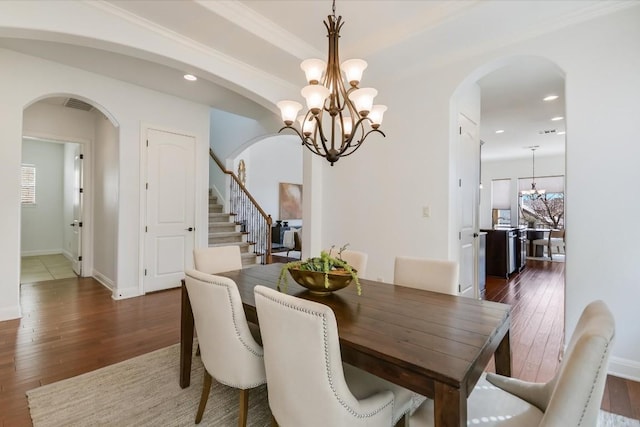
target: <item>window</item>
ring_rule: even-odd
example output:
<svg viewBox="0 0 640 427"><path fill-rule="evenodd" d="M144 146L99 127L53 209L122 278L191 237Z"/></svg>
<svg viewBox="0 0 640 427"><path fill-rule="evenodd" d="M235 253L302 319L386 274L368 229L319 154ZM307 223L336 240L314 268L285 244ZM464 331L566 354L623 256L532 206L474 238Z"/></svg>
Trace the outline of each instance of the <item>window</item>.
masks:
<svg viewBox="0 0 640 427"><path fill-rule="evenodd" d="M496 179L492 181L492 199L491 203L492 209L492 226L511 226L511 179Z"/></svg>
<svg viewBox="0 0 640 427"><path fill-rule="evenodd" d="M22 205L36 205L36 169L35 165L23 164L21 170L21 201Z"/></svg>
<svg viewBox="0 0 640 427"><path fill-rule="evenodd" d="M519 224L539 228L564 229L564 176L551 176L549 177L536 178L536 188L542 193L537 195L527 194L521 192L531 188L531 178L519 179Z"/></svg>

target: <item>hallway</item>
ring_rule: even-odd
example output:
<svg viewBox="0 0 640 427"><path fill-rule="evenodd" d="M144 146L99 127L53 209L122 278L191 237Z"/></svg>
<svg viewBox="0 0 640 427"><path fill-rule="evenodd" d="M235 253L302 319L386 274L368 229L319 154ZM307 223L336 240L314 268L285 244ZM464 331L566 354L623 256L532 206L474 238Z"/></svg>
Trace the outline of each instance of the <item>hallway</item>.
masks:
<svg viewBox="0 0 640 427"><path fill-rule="evenodd" d="M59 279L72 278L76 277L71 265L71 261L61 254L52 254L54 255L31 256L21 257L21 273L20 284L39 282Z"/></svg>

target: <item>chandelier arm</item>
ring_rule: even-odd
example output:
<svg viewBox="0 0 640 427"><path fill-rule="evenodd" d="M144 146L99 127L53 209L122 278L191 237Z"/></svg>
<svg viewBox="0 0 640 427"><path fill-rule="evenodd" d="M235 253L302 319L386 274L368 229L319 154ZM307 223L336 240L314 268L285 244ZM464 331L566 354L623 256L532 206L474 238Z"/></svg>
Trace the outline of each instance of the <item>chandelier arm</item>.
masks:
<svg viewBox="0 0 640 427"><path fill-rule="evenodd" d="M372 129L366 133L355 145L352 145L348 148L352 148L354 149L348 152L345 148L345 152L340 154L340 157L346 157L352 154L360 148L364 143L369 134L374 133L374 132L379 133L383 135L383 138L387 136L381 131L377 129Z"/></svg>
<svg viewBox="0 0 640 427"><path fill-rule="evenodd" d="M284 130L287 129L293 130L302 140L304 140L304 136L302 135L300 131L299 131L294 127L289 125L285 125L277 132L280 133Z"/></svg>

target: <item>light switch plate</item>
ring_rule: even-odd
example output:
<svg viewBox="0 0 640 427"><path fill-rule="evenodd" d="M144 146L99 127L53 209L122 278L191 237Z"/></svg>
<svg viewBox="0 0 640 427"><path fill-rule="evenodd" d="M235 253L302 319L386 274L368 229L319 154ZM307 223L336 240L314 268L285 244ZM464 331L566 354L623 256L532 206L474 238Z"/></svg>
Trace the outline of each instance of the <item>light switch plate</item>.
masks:
<svg viewBox="0 0 640 427"><path fill-rule="evenodd" d="M422 217L429 218L431 213L430 210L430 206L423 206L422 210L422 214L424 216Z"/></svg>

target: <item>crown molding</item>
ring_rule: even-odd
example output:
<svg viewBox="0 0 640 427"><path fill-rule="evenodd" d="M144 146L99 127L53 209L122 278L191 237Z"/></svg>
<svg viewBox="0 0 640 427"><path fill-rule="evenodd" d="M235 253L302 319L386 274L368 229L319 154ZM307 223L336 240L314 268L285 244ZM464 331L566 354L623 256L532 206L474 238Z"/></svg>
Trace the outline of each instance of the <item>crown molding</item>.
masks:
<svg viewBox="0 0 640 427"><path fill-rule="evenodd" d="M225 0L207 1L209 0L194 0L197 4L235 24L248 32L296 57L301 60L313 57L318 58L326 57L326 53L320 51L272 21L268 19L251 8L237 1Z"/></svg>
<svg viewBox="0 0 640 427"><path fill-rule="evenodd" d="M207 60L206 62L213 63L223 63L231 68L256 77L257 78L271 82L279 87L291 88L291 90L298 90L291 83L264 71L262 69L252 66L233 57L220 52L208 46L148 20L103 0L83 0L83 3L122 19L137 27L148 31L156 35L169 40L188 49L193 52L203 55ZM204 69L216 76L216 69ZM163 54L156 52L151 52L155 54ZM130 44L129 47L135 47Z"/></svg>

